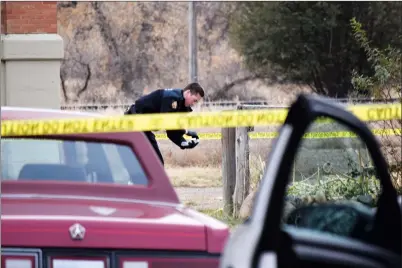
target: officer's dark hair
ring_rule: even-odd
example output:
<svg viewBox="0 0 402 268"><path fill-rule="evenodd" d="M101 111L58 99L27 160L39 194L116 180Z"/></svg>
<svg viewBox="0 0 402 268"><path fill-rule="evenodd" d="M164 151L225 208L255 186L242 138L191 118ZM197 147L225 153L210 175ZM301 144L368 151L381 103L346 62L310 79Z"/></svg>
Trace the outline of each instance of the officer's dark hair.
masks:
<svg viewBox="0 0 402 268"><path fill-rule="evenodd" d="M186 86L183 90L183 91L190 90L191 94L194 95L198 94L202 97L204 97L204 90L201 86L201 85L195 82L193 83L191 83Z"/></svg>

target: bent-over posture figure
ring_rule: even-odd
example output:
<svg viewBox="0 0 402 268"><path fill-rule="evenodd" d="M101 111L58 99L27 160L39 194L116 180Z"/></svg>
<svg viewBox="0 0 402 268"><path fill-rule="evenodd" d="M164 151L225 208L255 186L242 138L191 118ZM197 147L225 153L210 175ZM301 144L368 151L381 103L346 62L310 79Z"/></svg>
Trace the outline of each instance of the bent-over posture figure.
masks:
<svg viewBox="0 0 402 268"><path fill-rule="evenodd" d="M126 110L125 114L146 114L159 113L182 112L192 112L192 106L201 100L204 96L204 89L197 83L191 83L183 89L158 89L140 98ZM198 145L199 141L199 137L195 131L183 130L167 130L166 132L169 139L182 149L191 149ZM160 159L164 166L164 161L153 132L151 131L146 131L144 132ZM197 140L188 141L182 136L185 134Z"/></svg>

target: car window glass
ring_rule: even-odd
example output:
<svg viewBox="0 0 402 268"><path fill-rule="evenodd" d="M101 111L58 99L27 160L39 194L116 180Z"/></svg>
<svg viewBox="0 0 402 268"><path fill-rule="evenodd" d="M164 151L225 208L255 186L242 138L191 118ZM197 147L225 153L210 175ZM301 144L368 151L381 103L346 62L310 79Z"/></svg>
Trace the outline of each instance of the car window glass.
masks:
<svg viewBox="0 0 402 268"><path fill-rule="evenodd" d="M128 146L108 143L77 141L45 140L33 139L1 139L1 156L2 180L52 180L81 182L92 183L107 183L131 185L147 185L148 181L147 177L135 153Z"/></svg>
<svg viewBox="0 0 402 268"><path fill-rule="evenodd" d="M293 164L291 168L290 182L287 189L283 211L283 223L298 227L340 236L352 237L364 240L364 232L369 232L376 202L381 189L379 180L377 179L372 161L364 142L352 131L338 122L320 119L315 121L309 128L302 140ZM356 210L345 207L340 209L330 204L346 204L355 206ZM300 210L303 206L316 205L316 209ZM328 205L325 209L317 206Z"/></svg>
<svg viewBox="0 0 402 268"><path fill-rule="evenodd" d="M110 169L113 177L115 178L117 182L122 183L129 181L129 177L130 175L128 171L125 167L125 166L117 149L117 147L112 144L103 144L102 146L108 161L110 165ZM142 170L136 158L134 158L132 165L135 165L138 170Z"/></svg>
<svg viewBox="0 0 402 268"><path fill-rule="evenodd" d="M25 163L32 162L55 164L64 164L64 159L61 150L62 141L57 141L49 142L44 140L14 139L7 139L1 138L1 159L2 179L16 179L22 167Z"/></svg>

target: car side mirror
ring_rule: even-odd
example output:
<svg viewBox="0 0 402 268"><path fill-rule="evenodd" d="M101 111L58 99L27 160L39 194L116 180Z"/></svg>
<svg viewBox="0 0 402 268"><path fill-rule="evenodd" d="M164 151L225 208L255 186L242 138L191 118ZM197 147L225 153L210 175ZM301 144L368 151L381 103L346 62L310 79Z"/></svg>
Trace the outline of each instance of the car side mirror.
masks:
<svg viewBox="0 0 402 268"><path fill-rule="evenodd" d="M371 230L374 222L375 210L357 202L356 203L338 204L324 204L303 206L292 211L287 217L285 221L285 224L298 228L304 228L333 234L346 237L358 239L364 239Z"/></svg>

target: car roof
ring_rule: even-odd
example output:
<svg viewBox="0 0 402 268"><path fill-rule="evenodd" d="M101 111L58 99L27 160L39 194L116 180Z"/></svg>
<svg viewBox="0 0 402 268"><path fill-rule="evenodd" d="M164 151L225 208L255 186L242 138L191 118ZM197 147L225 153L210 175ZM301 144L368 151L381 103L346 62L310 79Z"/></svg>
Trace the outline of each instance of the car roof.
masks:
<svg viewBox="0 0 402 268"><path fill-rule="evenodd" d="M100 117L104 116L103 114L90 112L74 111L64 110L45 108L32 108L28 107L6 106L1 106L1 119L33 119L57 118L82 117Z"/></svg>

